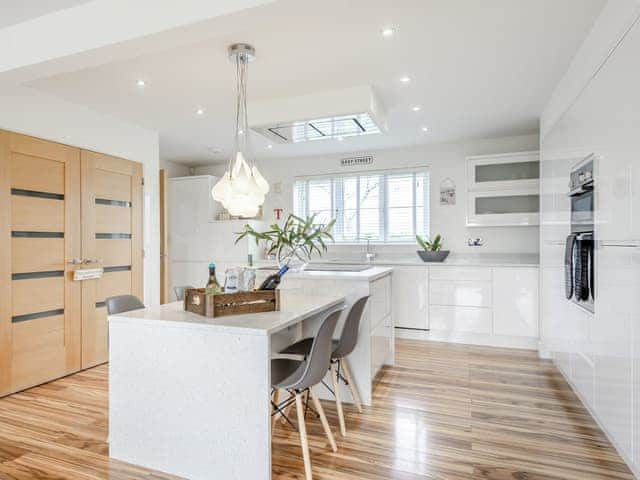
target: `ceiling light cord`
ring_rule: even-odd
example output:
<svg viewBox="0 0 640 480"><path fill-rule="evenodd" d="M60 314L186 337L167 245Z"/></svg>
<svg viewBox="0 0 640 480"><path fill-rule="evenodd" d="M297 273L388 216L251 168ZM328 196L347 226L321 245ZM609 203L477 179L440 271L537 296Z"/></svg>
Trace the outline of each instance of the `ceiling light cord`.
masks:
<svg viewBox="0 0 640 480"><path fill-rule="evenodd" d="M235 59L236 65L236 89L237 93L236 100L236 117L235 140L235 153L240 151L245 153L250 167L256 166L256 160L249 154L250 148L250 143L248 121L247 94L248 74L248 64L249 60L245 54L238 54ZM229 170L232 176L235 154L230 157L229 166Z"/></svg>
<svg viewBox="0 0 640 480"><path fill-rule="evenodd" d="M229 47L229 55L236 65L236 113L235 136L235 150L230 158L229 169L213 187L211 193L214 199L220 202L231 215L248 218L255 217L258 213L265 200L265 196L269 191L269 185L258 169L248 152L249 144L249 139L247 105L247 95L248 63L255 55L255 50L251 46L244 44L235 44Z"/></svg>

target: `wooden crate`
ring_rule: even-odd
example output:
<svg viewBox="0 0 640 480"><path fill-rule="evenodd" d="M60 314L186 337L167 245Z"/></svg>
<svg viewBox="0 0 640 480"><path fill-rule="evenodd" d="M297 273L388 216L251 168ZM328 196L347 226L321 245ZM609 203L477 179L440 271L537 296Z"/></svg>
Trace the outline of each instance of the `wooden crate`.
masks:
<svg viewBox="0 0 640 480"><path fill-rule="evenodd" d="M247 292L212 294L206 294L204 289L190 289L185 292L184 309L193 313L208 317L219 317L231 315L235 315L276 311L280 311L280 294L279 290L263 290Z"/></svg>

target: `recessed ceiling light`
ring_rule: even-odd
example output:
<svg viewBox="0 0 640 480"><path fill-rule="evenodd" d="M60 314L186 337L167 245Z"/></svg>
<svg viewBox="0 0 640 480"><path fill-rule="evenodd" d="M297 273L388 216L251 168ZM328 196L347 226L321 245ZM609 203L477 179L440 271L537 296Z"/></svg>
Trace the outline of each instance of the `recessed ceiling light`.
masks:
<svg viewBox="0 0 640 480"><path fill-rule="evenodd" d="M146 85L146 84L145 80L141 79L139 79L136 81L136 85L139 87L145 87Z"/></svg>
<svg viewBox="0 0 640 480"><path fill-rule="evenodd" d="M389 27L384 27L381 31L381 35L384 37L388 38L393 36L395 32L395 30L393 27L387 26Z"/></svg>
<svg viewBox="0 0 640 480"><path fill-rule="evenodd" d="M421 127L422 132L429 132L429 128L426 126L422 126L424 127Z"/></svg>
<svg viewBox="0 0 640 480"><path fill-rule="evenodd" d="M266 148L269 150L271 150L273 147L270 143Z"/></svg>
<svg viewBox="0 0 640 480"><path fill-rule="evenodd" d="M412 109L413 112L419 112L421 109L421 107L417 105L415 106L413 106Z"/></svg>
<svg viewBox="0 0 640 480"><path fill-rule="evenodd" d="M205 111L203 108L199 108L196 110L196 114L199 115L204 115Z"/></svg>
<svg viewBox="0 0 640 480"><path fill-rule="evenodd" d="M341 142L343 141L343 137L342 136L338 136L337 139L337 140Z"/></svg>
<svg viewBox="0 0 640 480"><path fill-rule="evenodd" d="M410 82L411 80L411 78L409 76L405 75L401 77L400 80L401 83L405 83L405 84Z"/></svg>

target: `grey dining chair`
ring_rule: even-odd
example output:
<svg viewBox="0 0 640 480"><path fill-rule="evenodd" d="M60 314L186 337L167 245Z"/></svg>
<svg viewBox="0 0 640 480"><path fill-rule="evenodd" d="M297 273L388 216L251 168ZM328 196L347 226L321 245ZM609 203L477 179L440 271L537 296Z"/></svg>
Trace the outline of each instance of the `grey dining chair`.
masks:
<svg viewBox="0 0 640 480"><path fill-rule="evenodd" d="M271 379L273 394L272 431L275 427L275 420L279 414L290 423L286 415L289 406L295 403L301 445L303 456L306 480L312 480L311 462L305 422L305 406L302 401L305 394L312 399L314 407L320 418L322 426L331 446L333 452L338 452L334 437L321 404L314 391L313 387L322 381L331 362L332 344L332 338L339 318L343 310L339 309L332 312L324 319L316 335L312 340L310 349L305 359L301 360L282 358L276 358L271 360ZM289 392L289 398L282 403L278 403L280 389Z"/></svg>
<svg viewBox="0 0 640 480"><path fill-rule="evenodd" d="M332 392L336 399L336 404L341 435L346 437L346 426L340 393L340 381L348 387L358 412L362 414L361 398L353 381L346 357L353 352L357 344L360 323L369 295L357 300L350 309L346 319L339 339L332 341L332 351L330 367L333 386ZM305 338L282 350L280 354L308 356L313 342L313 338Z"/></svg>
<svg viewBox="0 0 640 480"><path fill-rule="evenodd" d="M186 286L178 286L174 287L174 292L176 296L177 301L183 301L184 299L186 290L190 289L194 289L195 287L188 285L184 285Z"/></svg>
<svg viewBox="0 0 640 480"><path fill-rule="evenodd" d="M132 295L122 295L118 296L110 297L105 300L108 315L113 315L139 309L145 308L145 306L136 296Z"/></svg>

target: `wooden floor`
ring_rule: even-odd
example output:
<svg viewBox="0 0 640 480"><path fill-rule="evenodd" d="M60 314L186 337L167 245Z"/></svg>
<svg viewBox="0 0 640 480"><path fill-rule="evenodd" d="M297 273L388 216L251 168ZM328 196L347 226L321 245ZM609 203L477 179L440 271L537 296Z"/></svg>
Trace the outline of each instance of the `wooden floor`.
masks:
<svg viewBox="0 0 640 480"><path fill-rule="evenodd" d="M336 433L339 452L331 453L319 423L310 414L308 420L314 479L338 480L387 479L497 479L506 480L573 479L577 480L634 478L552 364L538 359L535 352L398 340L396 366L385 370L375 391L374 406L359 414L346 405L348 436L345 440L337 434L335 410L330 402L323 403ZM0 400L0 479L166 479L175 478L110 460L106 443L107 425L107 368L100 367ZM278 425L274 441L273 470L275 479L302 479L302 464L297 434L289 427Z"/></svg>

